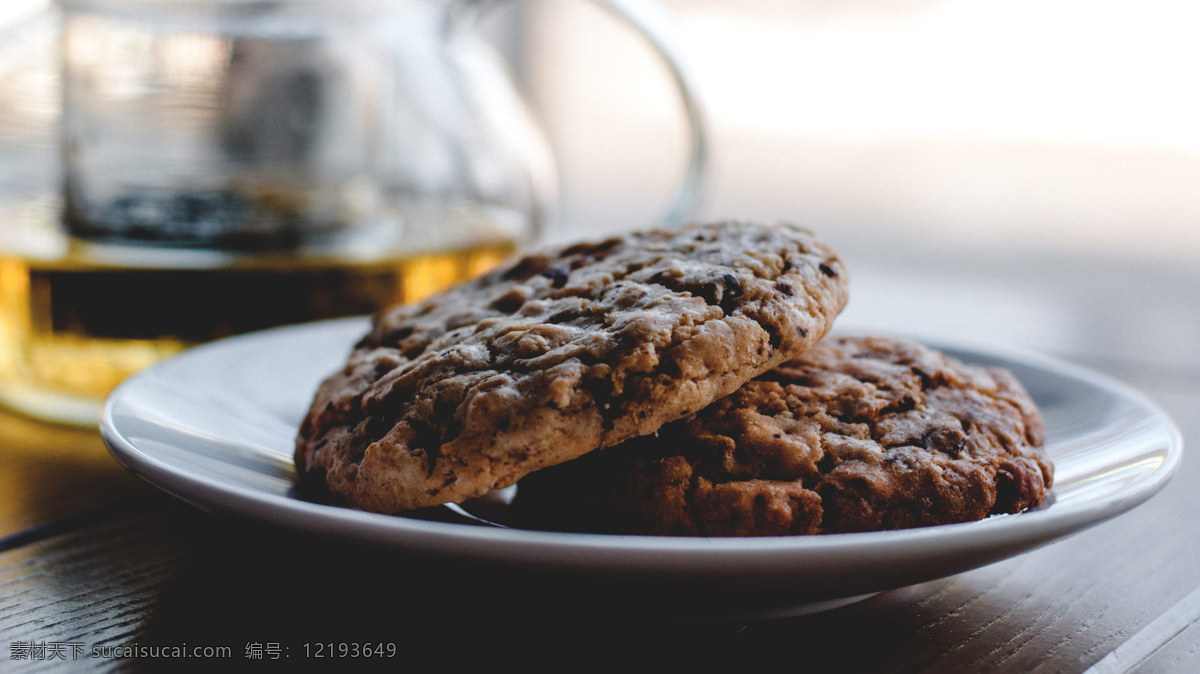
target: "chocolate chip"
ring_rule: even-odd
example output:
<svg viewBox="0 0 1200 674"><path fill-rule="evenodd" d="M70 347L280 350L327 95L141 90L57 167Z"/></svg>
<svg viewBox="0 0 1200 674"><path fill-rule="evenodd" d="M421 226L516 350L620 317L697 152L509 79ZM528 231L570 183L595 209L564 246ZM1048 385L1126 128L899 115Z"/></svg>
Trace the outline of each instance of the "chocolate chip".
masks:
<svg viewBox="0 0 1200 674"><path fill-rule="evenodd" d="M774 286L777 291L781 293L785 296L789 297L793 296L794 292L794 288L790 284L779 282Z"/></svg>
<svg viewBox="0 0 1200 674"><path fill-rule="evenodd" d="M551 280L552 287L556 289L564 287L567 282L569 275L569 271L561 268L552 268L541 275Z"/></svg>
<svg viewBox="0 0 1200 674"><path fill-rule="evenodd" d="M736 277L731 274L724 274L723 279L726 285L726 291L729 296L736 296L742 294L742 286Z"/></svg>
<svg viewBox="0 0 1200 674"><path fill-rule="evenodd" d="M820 271L825 275L832 278L838 275L836 270L828 264L823 262L819 264Z"/></svg>

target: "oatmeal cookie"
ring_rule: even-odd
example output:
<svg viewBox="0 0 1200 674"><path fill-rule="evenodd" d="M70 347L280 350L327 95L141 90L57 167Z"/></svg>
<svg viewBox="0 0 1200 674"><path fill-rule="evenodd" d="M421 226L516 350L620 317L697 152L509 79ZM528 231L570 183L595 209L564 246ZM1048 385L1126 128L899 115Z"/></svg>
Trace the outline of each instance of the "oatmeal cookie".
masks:
<svg viewBox="0 0 1200 674"><path fill-rule="evenodd" d="M796 360L781 365L692 416L664 427L657 433L531 475L519 484L514 508L527 525L542 528L618 533L702 536L762 536L898 529L977 520L992 514L1017 512L1039 504L1052 480L1052 466L1043 453L1043 425L1033 400L1009 372L965 365L918 344L878 337L830 337Z"/></svg>
<svg viewBox="0 0 1200 674"><path fill-rule="evenodd" d="M394 307L378 316L343 368L321 385L296 441L295 462L302 477L322 479L331 491L367 511L392 512L457 501L514 483L521 475L654 431L665 423L696 412L774 366L807 350L822 337L847 299L847 275L837 256L803 227L730 221L648 231L527 255L491 273L418 303Z"/></svg>

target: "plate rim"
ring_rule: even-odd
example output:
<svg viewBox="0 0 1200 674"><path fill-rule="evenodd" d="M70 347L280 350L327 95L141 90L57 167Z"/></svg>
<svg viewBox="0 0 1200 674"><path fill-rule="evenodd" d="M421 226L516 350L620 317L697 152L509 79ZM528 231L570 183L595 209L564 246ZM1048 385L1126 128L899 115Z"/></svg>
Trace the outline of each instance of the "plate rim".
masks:
<svg viewBox="0 0 1200 674"><path fill-rule="evenodd" d="M482 561L539 565L539 553L553 551L556 561L548 566L561 570L565 559L577 572L655 575L685 567L707 576L721 576L726 562L716 558L735 554L768 566L785 562L784 555L804 555L812 560L855 553L879 554L880 549L954 545L968 550L985 538L989 549L1017 544L1017 554L1079 532L1125 512L1149 499L1173 477L1182 458L1182 437L1177 425L1159 406L1135 388L1109 375L1025 348L970 339L937 337L883 329L872 332L916 340L937 349L975 354L1020 363L1115 394L1138 407L1161 427L1162 447L1142 453L1162 456L1160 464L1100 504L1087 501L1058 504L1012 515L994 516L980 521L891 531L745 538L664 537L504 529L400 517L305 501L288 495L257 490L191 473L136 445L135 428L122 430L117 423L123 398L154 375L177 364L265 340L273 340L318 329L351 334L351 326L366 326L364 316L273 328L223 339L190 349L127 379L104 402L100 432L111 453L122 465L156 487L201 509L243 516L292 529L424 554L462 556L461 546L477 547L469 556ZM872 328L853 327L835 333L861 333ZM1005 554L967 568L975 568L1012 555ZM609 553L601 560L590 558L597 550Z"/></svg>

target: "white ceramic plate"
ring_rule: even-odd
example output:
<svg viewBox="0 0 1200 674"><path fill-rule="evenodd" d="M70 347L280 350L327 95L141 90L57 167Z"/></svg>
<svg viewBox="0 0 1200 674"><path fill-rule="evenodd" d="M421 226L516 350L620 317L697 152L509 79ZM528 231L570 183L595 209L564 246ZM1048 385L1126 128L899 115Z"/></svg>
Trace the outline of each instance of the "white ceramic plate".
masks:
<svg viewBox="0 0 1200 674"><path fill-rule="evenodd" d="M998 348L926 342L966 361L1010 368L1027 387L1042 409L1056 474L1052 497L1039 510L970 523L899 531L796 537L740 539L670 538L552 533L381 515L305 501L296 494L291 456L294 433L320 380L340 365L367 325L361 318L278 329L224 340L186 352L128 380L108 399L101 424L104 437L116 458L147 481L184 500L211 511L237 514L318 535L382 544L397 550L579 574L733 588L745 585L777 588L790 596L838 601L962 572L1047 544L1137 506L1163 486L1181 458L1181 438L1171 421L1147 399L1122 384L1086 370L1032 354ZM811 603L806 610L831 606Z"/></svg>

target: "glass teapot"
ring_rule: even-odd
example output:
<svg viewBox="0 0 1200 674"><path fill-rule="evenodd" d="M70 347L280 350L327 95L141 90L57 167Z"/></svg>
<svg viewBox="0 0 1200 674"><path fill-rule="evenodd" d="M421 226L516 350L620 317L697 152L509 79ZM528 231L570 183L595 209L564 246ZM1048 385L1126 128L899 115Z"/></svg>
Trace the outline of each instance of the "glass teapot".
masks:
<svg viewBox="0 0 1200 674"><path fill-rule="evenodd" d="M491 2L467 0L58 0L52 12L0 34L0 402L45 417L94 423L96 405L120 378L184 347L224 335L277 325L374 311L395 301L410 301L479 273L542 234L554 208L556 185L552 154L503 62L476 30L476 17ZM645 36L672 73L690 129L689 167L665 222L679 221L694 208L705 167L706 145L700 107L653 0L594 0Z"/></svg>

